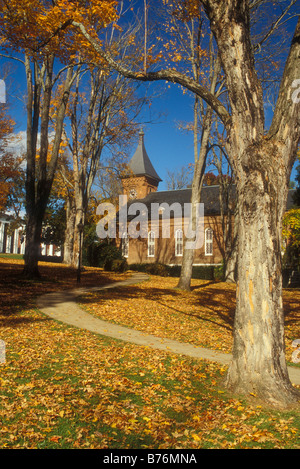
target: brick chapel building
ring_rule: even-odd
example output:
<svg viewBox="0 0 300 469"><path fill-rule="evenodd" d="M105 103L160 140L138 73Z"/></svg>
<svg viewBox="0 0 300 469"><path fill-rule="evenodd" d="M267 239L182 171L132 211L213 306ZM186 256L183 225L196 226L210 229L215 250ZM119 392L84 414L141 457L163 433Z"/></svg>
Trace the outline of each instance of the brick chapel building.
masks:
<svg viewBox="0 0 300 469"><path fill-rule="evenodd" d="M130 175L122 178L123 193L128 199L128 208L132 203L141 202L146 206L150 216L152 204L158 204L162 207L156 220L149 219L148 232L146 237L130 238L127 232L119 233L119 237L123 254L127 259L128 264L143 263L153 263L157 262L168 265L181 265L183 252L184 232L182 218L178 219L170 210L170 234L167 238L161 236L163 212L164 208L162 204L167 204L170 208L174 203L182 208L183 215L185 204L189 204L191 199L191 189L157 191L161 179L154 168L146 151L143 130L139 136L139 141L136 151L129 163ZM218 265L222 264L224 252L220 205L219 186L206 186L202 188L201 201L204 205L204 219L203 242L200 248L195 250L194 265Z"/></svg>
<svg viewBox="0 0 300 469"><path fill-rule="evenodd" d="M185 204L189 204L191 200L191 188L177 190L159 191L158 187L161 179L154 168L146 151L143 132L141 130L137 149L129 163L130 174L122 178L123 193L128 199L128 208L135 203L142 203L146 207L149 216L148 220L147 233L142 237L128 237L128 230L122 233L119 229L117 244L121 247L123 256L127 258L128 264L153 263L158 262L167 265L181 265L183 253L184 233L182 218L178 219L170 210L170 235L166 237L162 236L162 222L164 214L164 204L171 208L174 203L181 207L181 214L184 214ZM226 252L224 238L224 226L230 227L229 244L234 236L234 212L236 200L235 185L232 184L228 193L226 202L222 200L219 185L206 186L202 188L200 201L204 206L204 217L202 243L195 251L193 265L198 266L215 266L222 265L223 261L228 253L228 243ZM293 198L295 190L289 189L286 211L294 206ZM156 204L161 207L156 218L150 220L151 207ZM128 216L128 223L135 217Z"/></svg>

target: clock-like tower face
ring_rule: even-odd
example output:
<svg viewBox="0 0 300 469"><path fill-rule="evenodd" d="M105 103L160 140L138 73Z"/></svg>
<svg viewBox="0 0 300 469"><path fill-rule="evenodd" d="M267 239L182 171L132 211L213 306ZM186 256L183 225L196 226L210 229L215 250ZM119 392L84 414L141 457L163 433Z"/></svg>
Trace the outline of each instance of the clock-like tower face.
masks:
<svg viewBox="0 0 300 469"><path fill-rule="evenodd" d="M135 199L137 196L137 192L135 188L131 188L129 192L129 198L131 199Z"/></svg>

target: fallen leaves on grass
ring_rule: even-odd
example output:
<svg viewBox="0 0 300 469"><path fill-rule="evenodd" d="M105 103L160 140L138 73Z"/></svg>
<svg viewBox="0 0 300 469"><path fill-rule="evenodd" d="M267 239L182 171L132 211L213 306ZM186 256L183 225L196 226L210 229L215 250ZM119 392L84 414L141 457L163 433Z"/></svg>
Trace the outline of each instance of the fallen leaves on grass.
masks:
<svg viewBox="0 0 300 469"><path fill-rule="evenodd" d="M227 370L216 363L192 359L104 338L92 333L63 325L46 317L34 307L34 298L39 293L65 287L74 281L74 277L68 277L63 267L44 267L54 275L32 285L19 283L17 289L6 269L2 284L15 298L7 300L1 319L0 338L6 342L6 361L0 365L0 447L5 448L177 448L298 448L299 415L295 413L278 413L232 398L219 385ZM230 347L232 313L234 292L232 285L225 291L218 290L218 285L197 282L191 295L180 292L166 282L172 279L151 279L150 282L126 288L126 292L108 290L102 295L88 297L90 307L97 304L98 312L108 305L107 312L114 321L121 319L136 326L139 320L148 332L152 330L160 334L166 329L168 337L185 338L190 333L191 339L214 345L226 350ZM96 269L92 276L102 279L107 275ZM50 280L56 274L62 278L54 284ZM205 299L199 309L200 291ZM209 327L209 333L198 332ZM152 296L155 290L157 303Z"/></svg>
<svg viewBox="0 0 300 469"><path fill-rule="evenodd" d="M163 338L170 338L200 346L230 352L232 347L232 332L235 301L234 297L235 293L233 286L228 284L215 284L205 281L193 281L193 292L184 292L175 288L178 280L173 278L152 277L149 281L128 287L91 293L80 300L80 304L90 313L103 319L137 329L148 334Z"/></svg>
<svg viewBox="0 0 300 469"><path fill-rule="evenodd" d="M235 306L235 286L232 284L202 280L192 280L192 292L186 292L176 289L178 279L172 278L164 278L152 276L148 281L136 285L91 293L81 298L80 305L90 313L102 319L139 330L162 338L169 338L192 344L230 353L232 349L233 337L233 326ZM285 325L286 329L286 352L287 360L291 362L291 358L293 351L292 342L296 339L300 339L300 290L284 290Z"/></svg>

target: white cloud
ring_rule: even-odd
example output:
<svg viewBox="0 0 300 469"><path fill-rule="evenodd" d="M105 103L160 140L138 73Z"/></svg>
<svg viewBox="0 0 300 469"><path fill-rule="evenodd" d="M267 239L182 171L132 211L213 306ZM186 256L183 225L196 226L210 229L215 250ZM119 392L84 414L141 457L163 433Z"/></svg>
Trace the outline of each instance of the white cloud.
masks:
<svg viewBox="0 0 300 469"><path fill-rule="evenodd" d="M17 156L21 156L25 154L27 145L26 142L26 131L20 131L19 133L15 134L11 134L6 140L6 142L5 147L7 151Z"/></svg>

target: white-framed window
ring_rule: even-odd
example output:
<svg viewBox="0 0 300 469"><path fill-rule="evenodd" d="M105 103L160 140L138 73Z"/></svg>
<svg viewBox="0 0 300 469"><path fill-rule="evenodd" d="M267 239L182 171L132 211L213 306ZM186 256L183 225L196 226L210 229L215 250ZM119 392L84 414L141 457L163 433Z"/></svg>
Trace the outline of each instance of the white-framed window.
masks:
<svg viewBox="0 0 300 469"><path fill-rule="evenodd" d="M175 256L182 256L183 254L183 232L181 229L177 229L175 233Z"/></svg>
<svg viewBox="0 0 300 469"><path fill-rule="evenodd" d="M150 231L148 234L148 257L154 257L155 255L155 235L154 231Z"/></svg>
<svg viewBox="0 0 300 469"><path fill-rule="evenodd" d="M127 233L125 232L124 234L123 232L121 245L122 249L122 256L126 258L128 258L129 252L129 241Z"/></svg>
<svg viewBox="0 0 300 469"><path fill-rule="evenodd" d="M208 256L213 255L213 231L211 228L207 228L205 231L205 255Z"/></svg>

